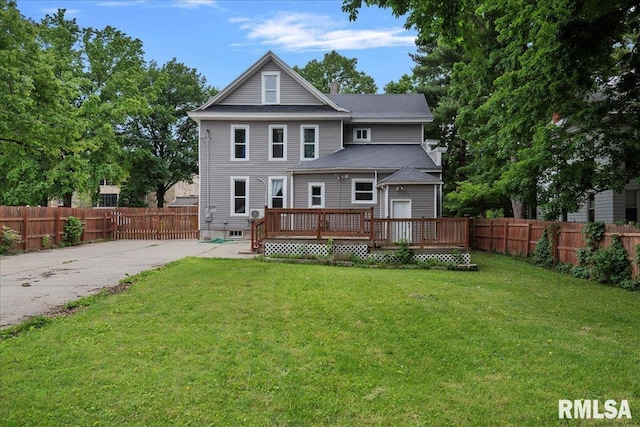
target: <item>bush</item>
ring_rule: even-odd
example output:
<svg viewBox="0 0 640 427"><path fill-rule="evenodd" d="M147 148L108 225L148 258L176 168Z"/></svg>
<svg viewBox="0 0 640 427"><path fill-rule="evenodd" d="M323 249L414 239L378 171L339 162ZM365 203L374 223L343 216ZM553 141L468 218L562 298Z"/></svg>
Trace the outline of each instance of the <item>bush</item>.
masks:
<svg viewBox="0 0 640 427"><path fill-rule="evenodd" d="M545 230L540 239L539 239L533 252L533 262L537 265L547 268L552 268L554 263L552 252L551 242L549 240L547 230Z"/></svg>
<svg viewBox="0 0 640 427"><path fill-rule="evenodd" d="M69 216L66 221L64 227L63 246L75 245L79 243L84 229L84 223L79 219L73 216Z"/></svg>
<svg viewBox="0 0 640 427"><path fill-rule="evenodd" d="M405 239L401 239L398 244L398 249L395 255L398 260L400 264L408 264L413 263L413 252L410 247L409 242Z"/></svg>
<svg viewBox="0 0 640 427"><path fill-rule="evenodd" d="M591 259L593 265L592 270L593 278L603 283L609 283L618 286L631 279L631 274L630 265L628 259L628 254L621 242L619 235L612 235L612 241L610 246L593 252Z"/></svg>
<svg viewBox="0 0 640 427"><path fill-rule="evenodd" d="M0 236L0 254L6 254L9 250L11 248L17 244L21 243L23 241L20 234L18 232L7 226L2 226L2 233Z"/></svg>

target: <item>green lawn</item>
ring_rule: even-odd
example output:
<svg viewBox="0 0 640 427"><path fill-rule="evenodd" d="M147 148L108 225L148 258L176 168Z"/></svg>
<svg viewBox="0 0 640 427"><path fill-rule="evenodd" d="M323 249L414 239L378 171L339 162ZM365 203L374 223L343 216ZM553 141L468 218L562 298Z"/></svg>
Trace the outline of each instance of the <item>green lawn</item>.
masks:
<svg viewBox="0 0 640 427"><path fill-rule="evenodd" d="M71 317L59 318L45 327L0 342L0 425L168 425L261 426L374 425L495 426L582 425L580 420L558 421L558 399L628 399L633 417L629 424L640 419L640 294L563 276L504 256L474 253L480 272L368 269L269 263L251 260L186 259L144 275L124 293L101 297ZM605 425L620 425L621 421L603 420Z"/></svg>

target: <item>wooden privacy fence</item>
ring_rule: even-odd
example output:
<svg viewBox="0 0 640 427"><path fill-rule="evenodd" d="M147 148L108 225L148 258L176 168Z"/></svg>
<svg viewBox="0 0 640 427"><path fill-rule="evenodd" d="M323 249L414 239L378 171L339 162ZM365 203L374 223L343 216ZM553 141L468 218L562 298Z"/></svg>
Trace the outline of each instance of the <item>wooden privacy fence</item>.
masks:
<svg viewBox="0 0 640 427"><path fill-rule="evenodd" d="M85 223L81 241L86 242L102 239L198 239L198 214L197 207L156 208L132 208L98 209L48 207L26 207L0 206L0 227L8 226L21 235L23 241L11 249L16 250L37 250L59 244L63 241L65 221L72 216L78 218Z"/></svg>
<svg viewBox="0 0 640 427"><path fill-rule="evenodd" d="M369 240L372 244L387 245L394 245L401 241L406 241L415 246L425 247L440 246L450 246L469 247L468 236L469 222L468 218L409 218L405 219L377 218L373 217L373 209L265 209L264 217L252 224L252 247L257 249L266 238L348 238Z"/></svg>
<svg viewBox="0 0 640 427"><path fill-rule="evenodd" d="M547 229L552 231L551 238L552 254L555 261L574 265L578 265L577 254L578 250L586 247L586 241L583 231L585 223L560 222L549 221L523 220L511 218L499 218L495 219L473 219L470 225L471 245L473 249L506 253L528 255L534 251L538 240ZM611 242L611 236L615 234L620 236L620 240L629 255L629 261L633 261L636 254L635 246L640 243L640 228L630 225L620 225L606 224L604 237L600 244L600 248L608 247ZM634 266L634 275L639 274L637 266Z"/></svg>

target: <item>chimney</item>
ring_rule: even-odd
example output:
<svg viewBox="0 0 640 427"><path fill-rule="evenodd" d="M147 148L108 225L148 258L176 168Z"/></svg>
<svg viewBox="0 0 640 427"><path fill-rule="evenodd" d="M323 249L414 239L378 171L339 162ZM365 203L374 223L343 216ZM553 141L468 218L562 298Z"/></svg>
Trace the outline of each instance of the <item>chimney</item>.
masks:
<svg viewBox="0 0 640 427"><path fill-rule="evenodd" d="M335 81L330 84L330 94L337 94L338 92L338 82Z"/></svg>

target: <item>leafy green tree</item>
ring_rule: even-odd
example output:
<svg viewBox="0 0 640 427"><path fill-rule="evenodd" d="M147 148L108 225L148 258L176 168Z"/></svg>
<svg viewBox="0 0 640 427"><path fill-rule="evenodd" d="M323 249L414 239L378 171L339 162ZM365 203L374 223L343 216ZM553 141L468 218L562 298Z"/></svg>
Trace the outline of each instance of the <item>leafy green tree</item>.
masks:
<svg viewBox="0 0 640 427"><path fill-rule="evenodd" d="M152 191L156 192L159 207L163 207L165 194L170 187L181 181L191 181L198 170L198 141L197 124L188 117L187 113L203 103L216 92L206 84L206 80L194 69L188 67L174 59L160 67L153 60L147 68L139 90L148 95L147 103L150 108L142 114L130 117L121 135L124 147L128 154L129 166L129 176L123 190L125 197L122 201L130 205L139 203L136 195L140 196Z"/></svg>
<svg viewBox="0 0 640 427"><path fill-rule="evenodd" d="M462 53L461 60L454 64L448 93L456 107L455 125L460 136L466 141L471 161L464 171L476 182L496 185L510 197L514 216L533 215L535 205L540 204L551 216L576 209L585 190L619 189L631 178L639 175L640 161L638 137L638 36L640 27L638 2L628 0L542 1L533 3L522 0L460 0L453 2L442 0L345 0L342 7L354 20L363 4L389 8L394 15L406 17L406 26L417 28L420 46L435 47L439 38ZM561 113L566 120L559 126L550 124L553 113Z"/></svg>
<svg viewBox="0 0 640 427"><path fill-rule="evenodd" d="M334 50L325 54L322 61L312 60L301 68L294 66L293 69L320 91L328 94L332 83L338 83L338 93L355 94L376 93L378 89L373 78L362 72L357 71L357 58L349 59L341 55Z"/></svg>

